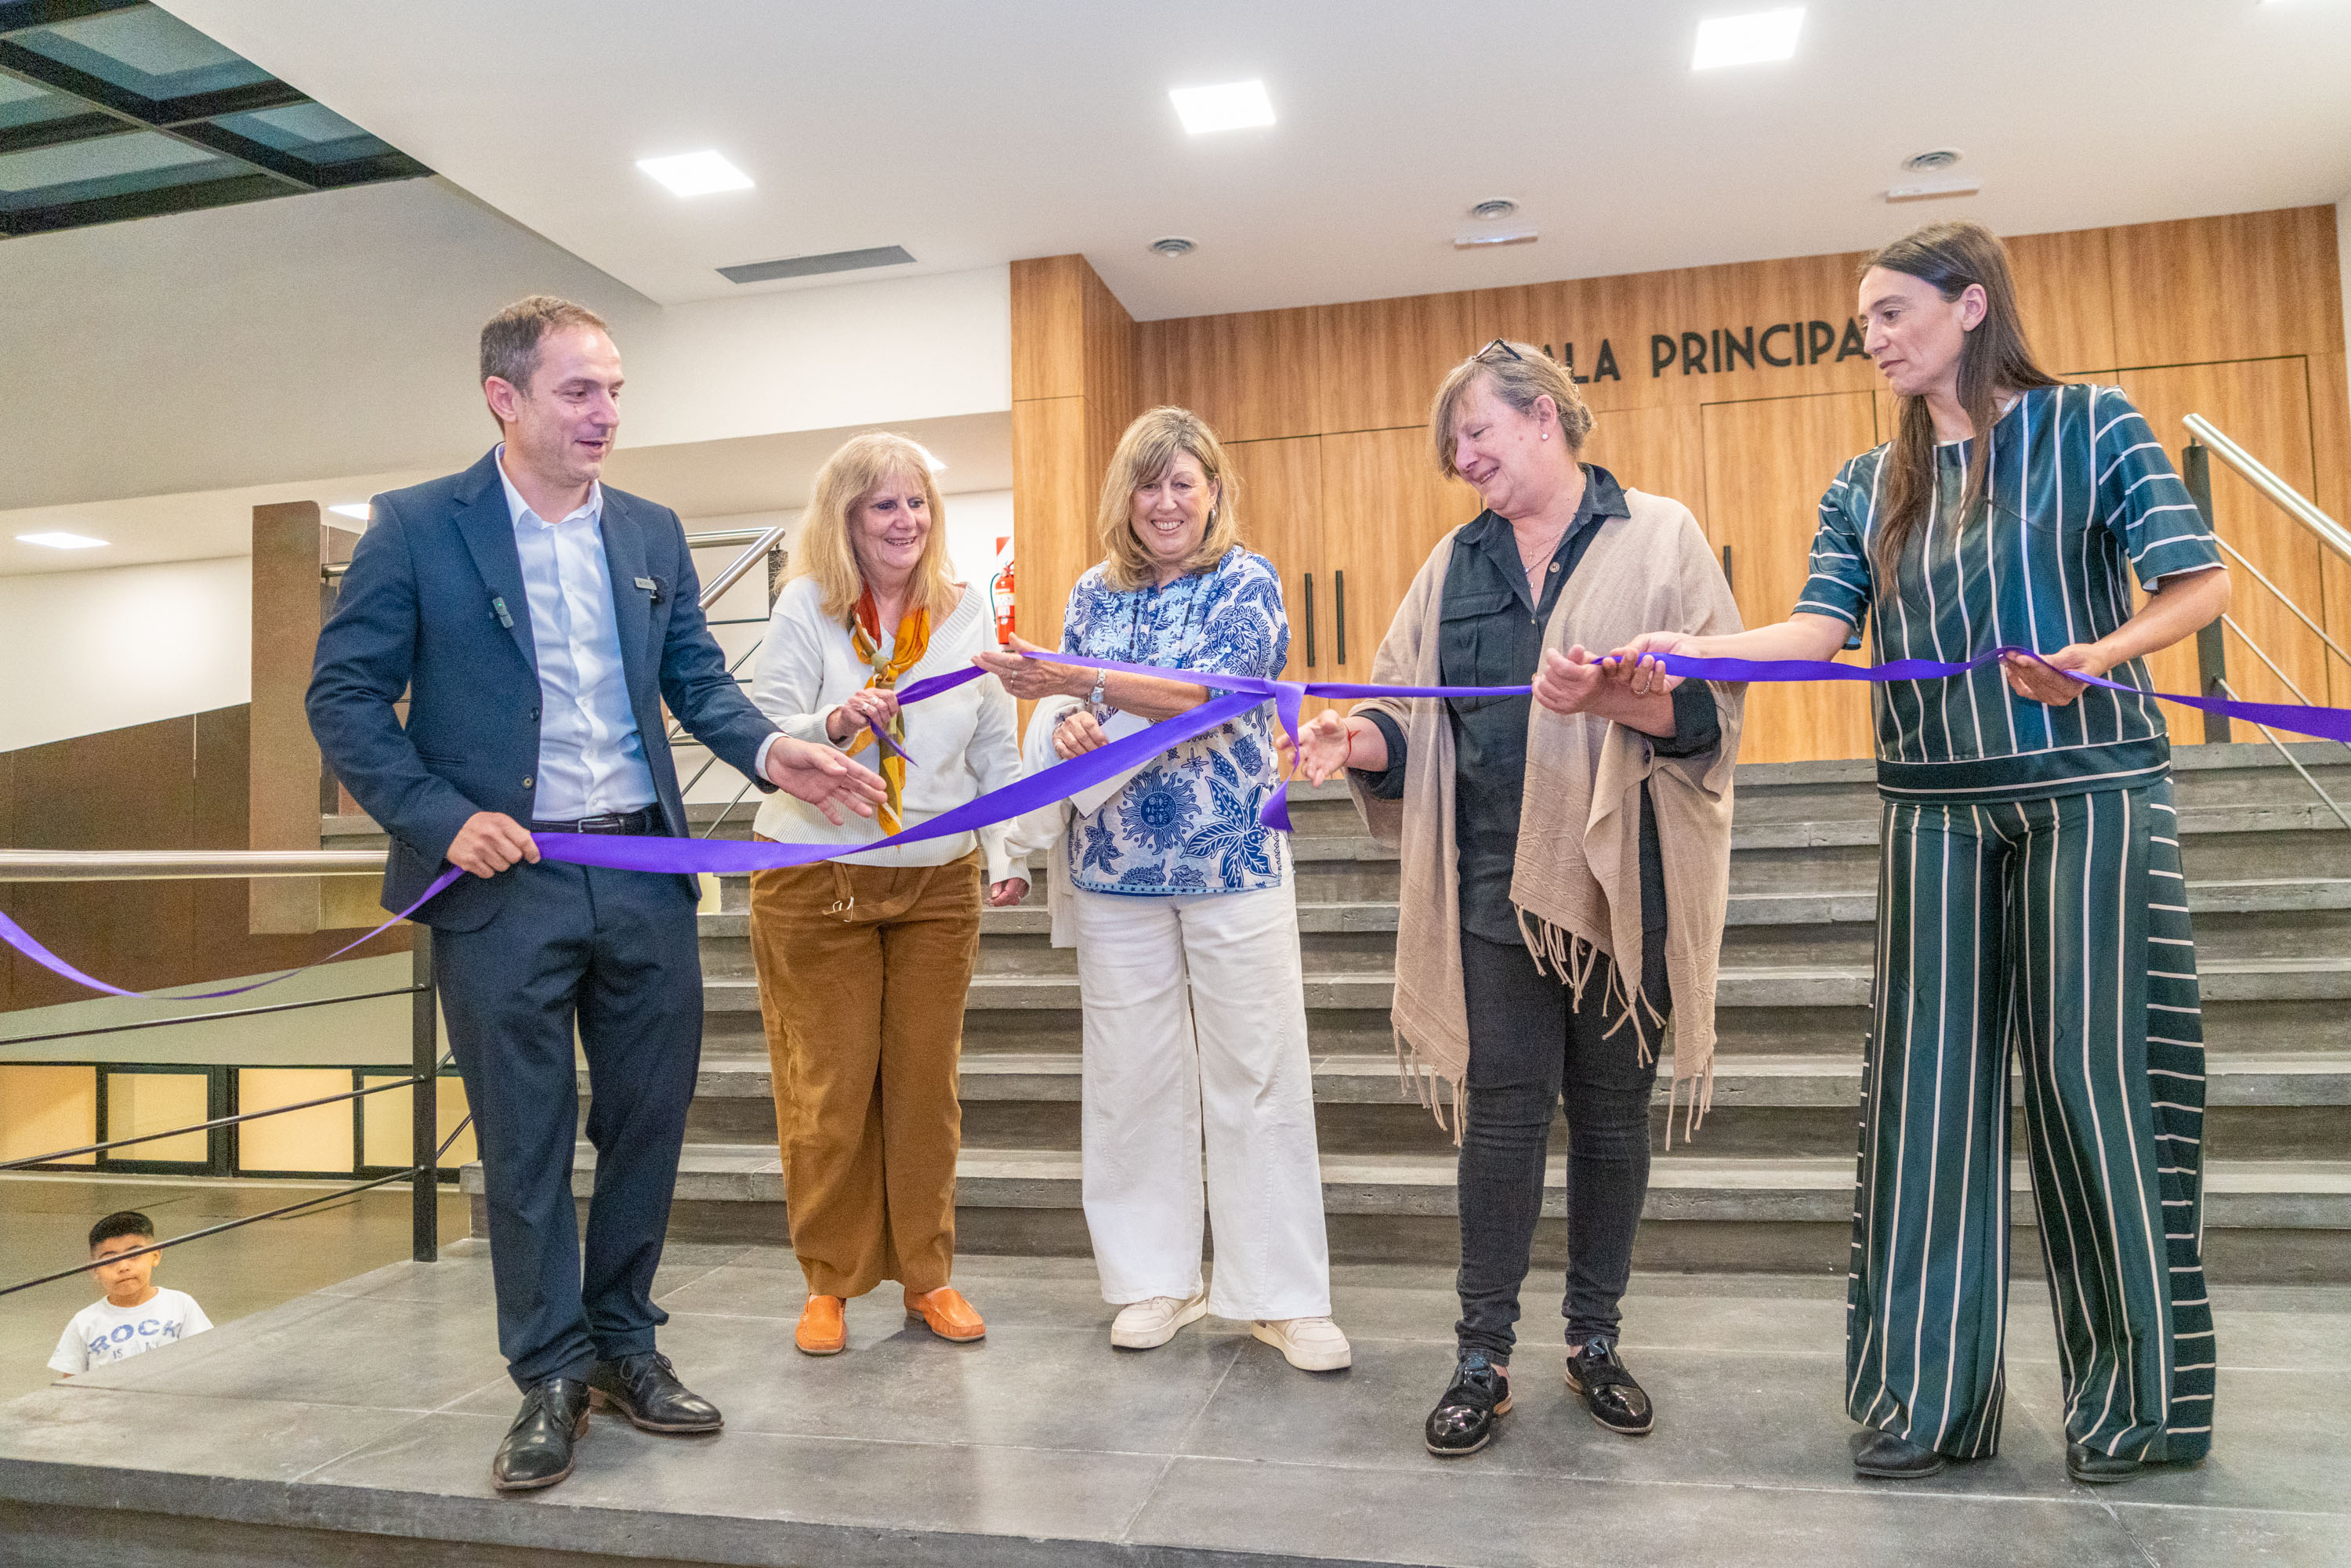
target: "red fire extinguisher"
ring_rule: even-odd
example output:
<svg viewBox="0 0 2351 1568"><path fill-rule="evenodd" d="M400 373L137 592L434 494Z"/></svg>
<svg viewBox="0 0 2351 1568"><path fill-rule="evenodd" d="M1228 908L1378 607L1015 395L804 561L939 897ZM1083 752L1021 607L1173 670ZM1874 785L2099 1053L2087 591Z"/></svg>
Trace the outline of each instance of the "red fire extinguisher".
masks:
<svg viewBox="0 0 2351 1568"><path fill-rule="evenodd" d="M989 582L989 591L998 646L1009 646L1014 632L1016 603L1013 542L1009 536L997 538L995 568Z"/></svg>

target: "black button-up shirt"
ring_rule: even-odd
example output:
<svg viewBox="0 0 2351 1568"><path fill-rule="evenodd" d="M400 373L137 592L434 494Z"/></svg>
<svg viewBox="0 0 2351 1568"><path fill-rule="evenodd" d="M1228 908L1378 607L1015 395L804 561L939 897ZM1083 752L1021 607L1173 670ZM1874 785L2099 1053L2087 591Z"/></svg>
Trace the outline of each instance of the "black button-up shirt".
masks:
<svg viewBox="0 0 2351 1568"><path fill-rule="evenodd" d="M1629 517L1622 488L1606 470L1585 463L1586 486L1581 506L1542 576L1540 595L1531 590L1510 523L1489 510L1456 535L1439 608L1439 685L1491 686L1530 684L1541 660L1543 632L1564 586L1607 517ZM1490 941L1516 945L1522 940L1510 895L1523 798L1531 697L1447 699L1447 716L1456 754L1455 813L1462 928ZM1709 687L1689 680L1674 691L1675 734L1650 737L1655 754L1668 757L1699 756L1718 745L1721 737ZM1642 904L1645 927L1657 931L1665 925L1664 880L1654 815L1645 784L1640 825ZM1387 741L1389 767L1384 773L1361 775L1372 794L1384 799L1402 798L1407 757L1403 729L1384 713L1367 713Z"/></svg>

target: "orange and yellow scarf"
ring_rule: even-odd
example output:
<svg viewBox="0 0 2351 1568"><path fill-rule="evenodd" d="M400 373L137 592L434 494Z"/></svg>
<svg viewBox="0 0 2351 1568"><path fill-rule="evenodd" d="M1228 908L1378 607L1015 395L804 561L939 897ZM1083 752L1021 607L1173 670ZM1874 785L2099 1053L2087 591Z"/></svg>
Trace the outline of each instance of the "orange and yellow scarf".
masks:
<svg viewBox="0 0 2351 1568"><path fill-rule="evenodd" d="M922 659L926 650L931 622L927 607L912 608L902 616L887 659L880 654L881 634L878 607L869 587L857 601L849 628L856 655L874 671L865 689L894 690L904 674ZM885 750L876 765L885 783L885 800L877 810L877 820L885 836L902 831L901 815L907 761L902 751ZM877 744L871 727L860 731L847 750L852 757ZM907 733L903 710L889 725L890 739L903 749Z"/></svg>

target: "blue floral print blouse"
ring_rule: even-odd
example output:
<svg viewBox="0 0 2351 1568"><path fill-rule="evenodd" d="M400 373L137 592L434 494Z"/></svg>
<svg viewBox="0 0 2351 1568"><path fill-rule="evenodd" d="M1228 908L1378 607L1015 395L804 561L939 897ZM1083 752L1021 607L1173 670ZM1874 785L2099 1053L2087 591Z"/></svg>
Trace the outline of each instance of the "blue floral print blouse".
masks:
<svg viewBox="0 0 2351 1568"><path fill-rule="evenodd" d="M1207 734L1186 742L1144 770L1093 813L1074 820L1069 843L1075 885L1095 893L1158 895L1253 891L1282 885L1288 871L1285 836L1261 827L1257 816L1278 778L1272 706L1269 703ZM1078 580L1067 603L1062 653L1125 662L1263 677L1278 676L1286 663L1290 637L1277 571L1266 559L1237 545L1207 571L1182 577L1164 587L1119 591L1108 586L1099 564Z"/></svg>

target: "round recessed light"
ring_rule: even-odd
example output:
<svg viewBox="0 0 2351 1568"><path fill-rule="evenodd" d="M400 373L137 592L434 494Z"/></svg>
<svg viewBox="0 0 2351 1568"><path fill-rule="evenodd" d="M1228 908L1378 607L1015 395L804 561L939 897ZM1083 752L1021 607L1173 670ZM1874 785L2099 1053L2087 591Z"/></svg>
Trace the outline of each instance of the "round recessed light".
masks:
<svg viewBox="0 0 2351 1568"><path fill-rule="evenodd" d="M1191 238L1176 235L1162 236L1149 243L1148 249L1163 257L1173 258L1187 256L1196 250L1196 242Z"/></svg>
<svg viewBox="0 0 2351 1568"><path fill-rule="evenodd" d="M1497 197L1479 202L1469 208L1469 215L1477 219L1491 221L1509 217L1517 212L1519 204L1513 199Z"/></svg>
<svg viewBox="0 0 2351 1568"><path fill-rule="evenodd" d="M1933 172L1948 168L1959 162L1964 154L1960 150L1954 148L1940 148L1924 152L1907 158L1902 162L1901 167L1907 171L1917 172Z"/></svg>

